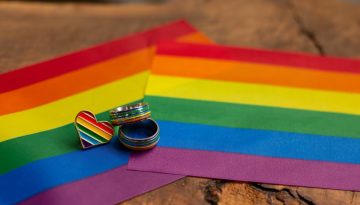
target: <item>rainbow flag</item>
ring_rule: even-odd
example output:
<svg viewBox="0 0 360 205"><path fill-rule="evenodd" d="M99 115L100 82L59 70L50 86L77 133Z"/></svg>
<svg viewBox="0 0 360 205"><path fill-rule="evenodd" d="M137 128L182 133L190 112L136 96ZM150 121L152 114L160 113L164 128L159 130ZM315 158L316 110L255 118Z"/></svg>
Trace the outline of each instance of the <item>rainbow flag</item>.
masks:
<svg viewBox="0 0 360 205"><path fill-rule="evenodd" d="M206 177L246 181L360 191L360 61L340 58L321 57L310 55L210 45L198 45L187 43L170 42L159 45L152 67L152 72L147 86L145 99L150 103L153 117L160 123L161 139L158 147L149 152L136 154L130 159L129 169Z"/></svg>
<svg viewBox="0 0 360 205"><path fill-rule="evenodd" d="M113 204L150 190L180 178L180 176L125 171L129 156L129 152L121 148L115 137L110 144L85 151L81 151L79 139L73 124L76 114L82 110L89 110L97 114L98 120L109 120L107 111L115 107L142 99L150 65L154 54L156 43L171 40L195 42L208 42L207 38L183 21L179 21L166 25L67 55L0 75L0 204L12 204L16 203L29 204Z"/></svg>

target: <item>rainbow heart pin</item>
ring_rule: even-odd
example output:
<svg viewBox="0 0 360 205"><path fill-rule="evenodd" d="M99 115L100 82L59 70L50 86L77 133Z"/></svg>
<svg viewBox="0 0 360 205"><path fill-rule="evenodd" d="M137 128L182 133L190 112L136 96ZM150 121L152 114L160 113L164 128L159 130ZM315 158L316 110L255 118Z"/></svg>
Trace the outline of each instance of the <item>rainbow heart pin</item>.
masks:
<svg viewBox="0 0 360 205"><path fill-rule="evenodd" d="M77 114L77 115L74 123L78 133L83 150L84 149L91 148L95 146L101 145L109 142L114 134L114 129L110 122L104 121L97 121L97 120L94 114L89 111L82 111Z"/></svg>

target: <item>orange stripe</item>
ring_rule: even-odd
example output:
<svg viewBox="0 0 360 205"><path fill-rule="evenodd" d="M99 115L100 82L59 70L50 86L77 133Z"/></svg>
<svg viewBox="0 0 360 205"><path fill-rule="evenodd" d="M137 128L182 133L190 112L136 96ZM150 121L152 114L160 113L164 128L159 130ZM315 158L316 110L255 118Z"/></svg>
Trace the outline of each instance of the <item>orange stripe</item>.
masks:
<svg viewBox="0 0 360 205"><path fill-rule="evenodd" d="M2 115L30 108L48 103L89 89L145 70L150 66L153 50L153 48L146 48L115 58L89 66L86 68L75 71L53 78L8 92L0 94L0 115Z"/></svg>
<svg viewBox="0 0 360 205"><path fill-rule="evenodd" d="M222 60L213 60L200 58L184 57L177 57L164 55L160 55L155 58L152 71L154 74L207 79L215 80L234 81L285 86L307 88L340 91L360 93L360 75L340 72L329 72L317 70L312 70L283 66L278 66L267 64L248 63Z"/></svg>
<svg viewBox="0 0 360 205"><path fill-rule="evenodd" d="M202 33L200 32L195 32L197 33L190 34L177 38L176 42L187 42L191 43L191 42L195 43L208 44L213 44L213 41L212 41Z"/></svg>
<svg viewBox="0 0 360 205"><path fill-rule="evenodd" d="M55 101L92 88L148 69L154 55L154 46L152 46L147 48L141 49L106 61L91 65L82 69L68 73L33 84L11 91L0 94L0 115L3 115L31 108ZM193 33L177 38L182 41L187 42L205 42L209 41L202 33Z"/></svg>

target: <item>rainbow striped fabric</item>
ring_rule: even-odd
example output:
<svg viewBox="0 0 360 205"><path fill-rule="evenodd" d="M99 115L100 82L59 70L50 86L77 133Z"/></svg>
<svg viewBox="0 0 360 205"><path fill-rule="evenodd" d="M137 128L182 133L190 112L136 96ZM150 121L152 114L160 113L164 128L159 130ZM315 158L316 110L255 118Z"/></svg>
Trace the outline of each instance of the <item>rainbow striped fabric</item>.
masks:
<svg viewBox="0 0 360 205"><path fill-rule="evenodd" d="M121 148L120 143L113 141L108 145L85 151L81 151L78 137L73 122L77 113L82 110L90 110L97 114L98 120L109 120L107 111L115 107L142 99L149 68L154 54L155 44L162 41L174 40L196 42L208 42L207 38L183 21L179 21L167 25L68 55L0 75L0 204L12 204L16 203L33 204L113 204L155 188L180 178L179 176L134 172L126 171L129 153Z"/></svg>
<svg viewBox="0 0 360 205"><path fill-rule="evenodd" d="M152 68L152 73L148 82L145 99L150 103L154 119L158 120L161 130L161 139L157 148L145 154L141 153L133 156L128 164L131 169L235 180L360 191L360 60L323 57L308 55L229 47L174 42L160 44Z"/></svg>

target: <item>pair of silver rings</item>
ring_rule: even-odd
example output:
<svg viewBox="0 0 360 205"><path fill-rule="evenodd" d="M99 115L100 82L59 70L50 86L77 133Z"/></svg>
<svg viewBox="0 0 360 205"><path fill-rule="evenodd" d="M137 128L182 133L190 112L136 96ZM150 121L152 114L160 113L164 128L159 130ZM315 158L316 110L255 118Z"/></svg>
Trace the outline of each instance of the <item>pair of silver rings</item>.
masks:
<svg viewBox="0 0 360 205"><path fill-rule="evenodd" d="M151 112L148 103L143 102L119 107L110 111L111 124L115 125L119 125L119 139L122 144L126 147L133 150L145 150L153 148L158 142L160 138L159 131L159 127L157 123L151 117Z"/></svg>

